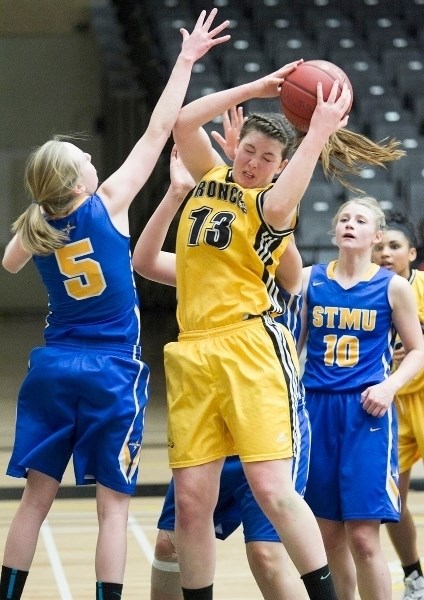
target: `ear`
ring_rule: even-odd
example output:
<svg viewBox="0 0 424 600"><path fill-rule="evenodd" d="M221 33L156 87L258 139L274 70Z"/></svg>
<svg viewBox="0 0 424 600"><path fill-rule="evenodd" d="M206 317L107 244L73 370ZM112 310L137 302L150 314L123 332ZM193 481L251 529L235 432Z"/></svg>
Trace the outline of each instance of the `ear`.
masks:
<svg viewBox="0 0 424 600"><path fill-rule="evenodd" d="M86 186L82 183L78 182L73 189L73 191L76 196L86 193Z"/></svg>
<svg viewBox="0 0 424 600"><path fill-rule="evenodd" d="M287 165L289 161L288 159L284 159L280 164L280 165L278 169L275 174L277 176L279 176L283 171Z"/></svg>
<svg viewBox="0 0 424 600"><path fill-rule="evenodd" d="M377 232L376 230L375 236L373 242L373 246L377 244L381 243L383 236L383 232L382 230L378 230Z"/></svg>
<svg viewBox="0 0 424 600"><path fill-rule="evenodd" d="M416 248L412 247L409 250L409 261L412 262L416 260L417 256L417 252Z"/></svg>

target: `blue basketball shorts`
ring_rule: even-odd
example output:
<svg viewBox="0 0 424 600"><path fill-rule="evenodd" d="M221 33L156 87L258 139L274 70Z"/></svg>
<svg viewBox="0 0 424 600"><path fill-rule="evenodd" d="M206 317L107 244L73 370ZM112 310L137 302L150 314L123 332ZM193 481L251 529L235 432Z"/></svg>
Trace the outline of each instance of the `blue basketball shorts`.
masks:
<svg viewBox="0 0 424 600"><path fill-rule="evenodd" d="M60 482L72 456L76 485L99 483L118 492L131 494L135 491L144 425L144 418L148 395L149 370L131 346L81 345L70 345L61 346L51 345L34 349L30 355L28 372L21 387L18 398L15 440L7 474L16 477L25 477L29 469L37 470Z"/></svg>
<svg viewBox="0 0 424 600"><path fill-rule="evenodd" d="M336 521L357 520L377 520L383 522L395 522L399 521L400 501L398 488L397 419L394 404L382 418L370 416L362 407L360 400L360 392L326 393L307 391L306 402L310 418L312 432L310 468L305 495L305 499L317 517Z"/></svg>

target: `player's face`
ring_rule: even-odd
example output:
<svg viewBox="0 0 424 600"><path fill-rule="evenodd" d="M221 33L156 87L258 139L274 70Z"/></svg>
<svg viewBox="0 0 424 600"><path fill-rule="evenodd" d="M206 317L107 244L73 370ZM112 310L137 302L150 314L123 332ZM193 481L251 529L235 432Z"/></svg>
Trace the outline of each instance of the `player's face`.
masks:
<svg viewBox="0 0 424 600"><path fill-rule="evenodd" d="M339 248L362 250L371 248L381 240L381 232L377 230L376 217L370 208L359 204L349 203L340 214L336 223L335 232L336 243Z"/></svg>
<svg viewBox="0 0 424 600"><path fill-rule="evenodd" d="M410 271L410 262L416 258L416 249L411 247L407 238L404 233L398 230L389 230L384 232L381 242L375 245L373 249L373 261L380 265L385 267L404 277L409 277Z"/></svg>
<svg viewBox="0 0 424 600"><path fill-rule="evenodd" d="M84 186L87 193L92 194L95 192L98 186L98 181L97 172L94 166L91 162L91 155L83 151L73 144L66 142L73 159L77 161L80 165L80 174L79 183Z"/></svg>
<svg viewBox="0 0 424 600"><path fill-rule="evenodd" d="M270 184L275 176L283 167L282 153L283 149L282 144L278 141L258 131L251 131L246 136L241 139L237 148L233 166L233 176L235 181L243 187L248 188L263 188Z"/></svg>

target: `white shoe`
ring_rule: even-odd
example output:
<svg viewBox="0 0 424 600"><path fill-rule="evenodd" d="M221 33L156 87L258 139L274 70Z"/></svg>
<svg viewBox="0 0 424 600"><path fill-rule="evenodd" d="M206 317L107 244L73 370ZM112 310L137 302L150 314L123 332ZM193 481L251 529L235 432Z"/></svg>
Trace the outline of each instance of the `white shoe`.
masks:
<svg viewBox="0 0 424 600"><path fill-rule="evenodd" d="M419 576L416 570L409 575L411 576L404 578L405 587L405 591L403 596L403 600L424 600L424 576Z"/></svg>

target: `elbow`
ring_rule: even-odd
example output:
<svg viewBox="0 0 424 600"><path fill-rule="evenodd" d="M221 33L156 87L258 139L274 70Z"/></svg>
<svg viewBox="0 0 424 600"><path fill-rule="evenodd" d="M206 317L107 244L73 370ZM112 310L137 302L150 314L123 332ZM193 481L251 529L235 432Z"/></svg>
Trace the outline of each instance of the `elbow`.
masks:
<svg viewBox="0 0 424 600"><path fill-rule="evenodd" d="M295 224L295 211L292 207L293 205L292 201L287 199L282 201L280 196L277 198L270 196L265 199L264 208L264 217L267 224L274 229L280 231L290 228L291 226Z"/></svg>
<svg viewBox="0 0 424 600"><path fill-rule="evenodd" d="M152 279L152 272L154 272L154 267L148 260L139 258L135 258L132 262L134 271L140 276L146 279Z"/></svg>
<svg viewBox="0 0 424 600"><path fill-rule="evenodd" d="M193 128L193 124L187 115L186 111L182 108L173 128L173 136L176 142L178 138L182 139L182 136L186 136L190 127ZM197 125L194 129L198 129Z"/></svg>
<svg viewBox="0 0 424 600"><path fill-rule="evenodd" d="M2 262L2 266L4 269L10 273L15 274L20 270L20 266L12 263L8 261L6 257L3 257Z"/></svg>
<svg viewBox="0 0 424 600"><path fill-rule="evenodd" d="M174 125L173 130L173 136L174 140L178 147L178 140L182 138L181 137L182 133L181 134L182 126L180 120L178 119Z"/></svg>
<svg viewBox="0 0 424 600"><path fill-rule="evenodd" d="M133 257L132 261L133 269L138 275L144 276L143 263L143 261L137 258Z"/></svg>
<svg viewBox="0 0 424 600"><path fill-rule="evenodd" d="M274 208L268 207L265 214L265 219L268 225L277 231L282 231L289 228L291 224L291 218L286 213L282 213L281 207L276 207Z"/></svg>

